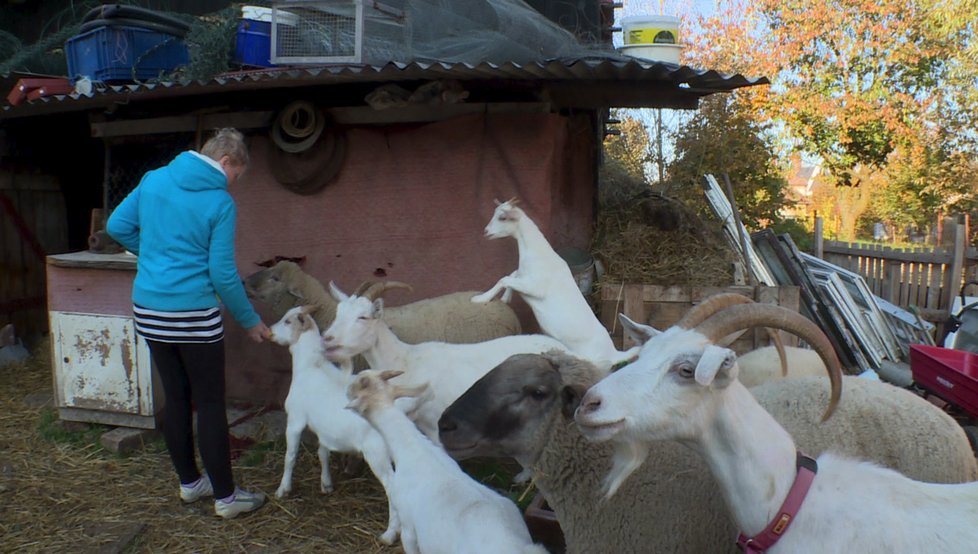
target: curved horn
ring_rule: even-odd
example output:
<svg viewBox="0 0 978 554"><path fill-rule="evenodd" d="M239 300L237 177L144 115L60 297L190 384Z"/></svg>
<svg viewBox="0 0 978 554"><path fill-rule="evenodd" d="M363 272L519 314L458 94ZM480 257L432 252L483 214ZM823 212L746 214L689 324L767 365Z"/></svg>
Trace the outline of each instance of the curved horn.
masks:
<svg viewBox="0 0 978 554"><path fill-rule="evenodd" d="M406 283L395 281L385 281L381 282L374 282L367 287L360 295L370 300L373 300L383 295L388 290L399 288L403 288L413 292L413 287Z"/></svg>
<svg viewBox="0 0 978 554"><path fill-rule="evenodd" d="M351 294L351 296L365 296L366 292L371 288L379 284L381 282L374 280L368 280L361 283Z"/></svg>
<svg viewBox="0 0 978 554"><path fill-rule="evenodd" d="M828 338L820 328L810 320L798 313L777 305L767 304L753 304L749 305L735 305L715 314L694 329L714 342L735 331L751 327L764 326L789 332L805 340L819 354L826 366L831 385L830 401L822 418L823 422L831 416L837 406L841 393L841 365Z"/></svg>
<svg viewBox="0 0 978 554"><path fill-rule="evenodd" d="M755 303L752 299L737 293L718 293L707 298L691 308L675 325L688 330L695 327L716 313L730 306ZM783 376L787 376L787 360L784 346L779 334L774 329L768 329L768 333L778 353Z"/></svg>
<svg viewBox="0 0 978 554"><path fill-rule="evenodd" d="M685 329L692 329L722 309L732 306L742 304L753 303L753 300L743 295L735 293L719 293L706 298L688 310L686 313L675 325Z"/></svg>

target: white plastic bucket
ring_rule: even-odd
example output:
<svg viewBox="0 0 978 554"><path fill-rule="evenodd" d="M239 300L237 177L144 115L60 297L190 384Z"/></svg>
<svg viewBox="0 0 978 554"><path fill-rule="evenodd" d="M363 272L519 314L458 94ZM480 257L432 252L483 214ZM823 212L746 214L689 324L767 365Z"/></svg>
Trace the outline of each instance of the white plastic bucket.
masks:
<svg viewBox="0 0 978 554"><path fill-rule="evenodd" d="M620 48L621 53L629 56L657 62L663 62L677 64L681 64L681 51L684 45L676 44L640 44L636 45L627 45Z"/></svg>
<svg viewBox="0 0 978 554"><path fill-rule="evenodd" d="M256 21L268 23L272 23L273 9L259 6L242 6L242 19L246 19ZM299 17L293 13L278 9L276 15L278 24L292 26L296 26L299 22Z"/></svg>
<svg viewBox="0 0 978 554"><path fill-rule="evenodd" d="M680 44L679 27L679 17L660 15L646 15L644 16L630 16L622 18L623 41L625 46L634 45L663 44Z"/></svg>

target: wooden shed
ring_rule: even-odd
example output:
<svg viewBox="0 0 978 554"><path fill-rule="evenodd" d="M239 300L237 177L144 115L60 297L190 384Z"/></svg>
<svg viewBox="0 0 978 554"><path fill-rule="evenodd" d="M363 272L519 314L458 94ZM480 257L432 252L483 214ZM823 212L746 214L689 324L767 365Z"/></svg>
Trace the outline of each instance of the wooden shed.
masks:
<svg viewBox="0 0 978 554"><path fill-rule="evenodd" d="M246 177L231 190L238 207L237 260L242 277L260 269L255 263L279 256L303 258L305 271L350 290L365 279L381 277L412 283L415 291L393 293L390 302L401 303L453 291L484 289L517 266L517 248L512 241L486 241L482 231L494 208L493 200L516 197L555 247L589 247L595 211L597 175L608 107L696 108L699 97L764 82L741 77L653 62L576 59L517 65L419 63L378 66L337 66L225 74L207 82L151 84L108 87L90 94L48 98L0 111L0 125L8 138L30 153L25 162L59 181L67 202L68 251L86 250L92 208L110 211L138 181L142 173L197 145L204 131L221 125L241 128L249 138L252 162ZM125 314L129 304L128 290L119 282L120 263L99 264L97 255L48 260L48 310L100 310L106 314ZM299 172L328 165L319 157L282 157L273 132L278 117L298 99L327 115L327 130L345 145L334 175L306 191L283 182L283 159ZM283 401L289 385L288 350L273 344L252 345L234 323L227 325L227 378L229 399L274 405ZM431 102L378 110L364 99L380 87L394 85L412 91L433 83L447 83L468 93L463 102ZM526 306L518 309L526 329L536 328ZM70 135L51 133L63 121Z"/></svg>

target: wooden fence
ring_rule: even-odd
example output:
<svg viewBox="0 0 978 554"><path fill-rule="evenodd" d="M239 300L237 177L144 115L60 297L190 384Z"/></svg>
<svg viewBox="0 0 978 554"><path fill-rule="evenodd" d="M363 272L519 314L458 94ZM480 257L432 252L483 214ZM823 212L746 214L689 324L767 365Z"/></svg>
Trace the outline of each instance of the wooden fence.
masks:
<svg viewBox="0 0 978 554"><path fill-rule="evenodd" d="M948 225L951 235L946 248L892 248L877 244L853 244L841 242L816 240L816 255L829 262L862 276L874 294L892 303L905 308L913 306L919 309L921 317L932 322L943 322L949 315L954 297L959 294L963 284L978 277L978 248L966 247L964 226L960 224Z"/></svg>
<svg viewBox="0 0 978 554"><path fill-rule="evenodd" d="M45 305L45 258L46 254L66 252L68 244L65 201L59 183L54 177L30 173L17 173L0 171L0 327L7 323L13 323L19 336L27 340L38 338L47 331L47 313Z"/></svg>

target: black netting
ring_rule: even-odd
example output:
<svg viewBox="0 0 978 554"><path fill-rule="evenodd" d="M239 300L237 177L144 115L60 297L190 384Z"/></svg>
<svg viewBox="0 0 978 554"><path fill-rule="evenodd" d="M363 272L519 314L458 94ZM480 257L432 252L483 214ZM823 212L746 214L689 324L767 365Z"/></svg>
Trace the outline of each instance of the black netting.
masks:
<svg viewBox="0 0 978 554"><path fill-rule="evenodd" d="M109 170L105 177L104 204L109 214L139 182L143 175L148 171L165 165L181 152L194 147L194 133L175 133L156 135L135 140L127 138L126 142L114 142L109 144L107 148Z"/></svg>

